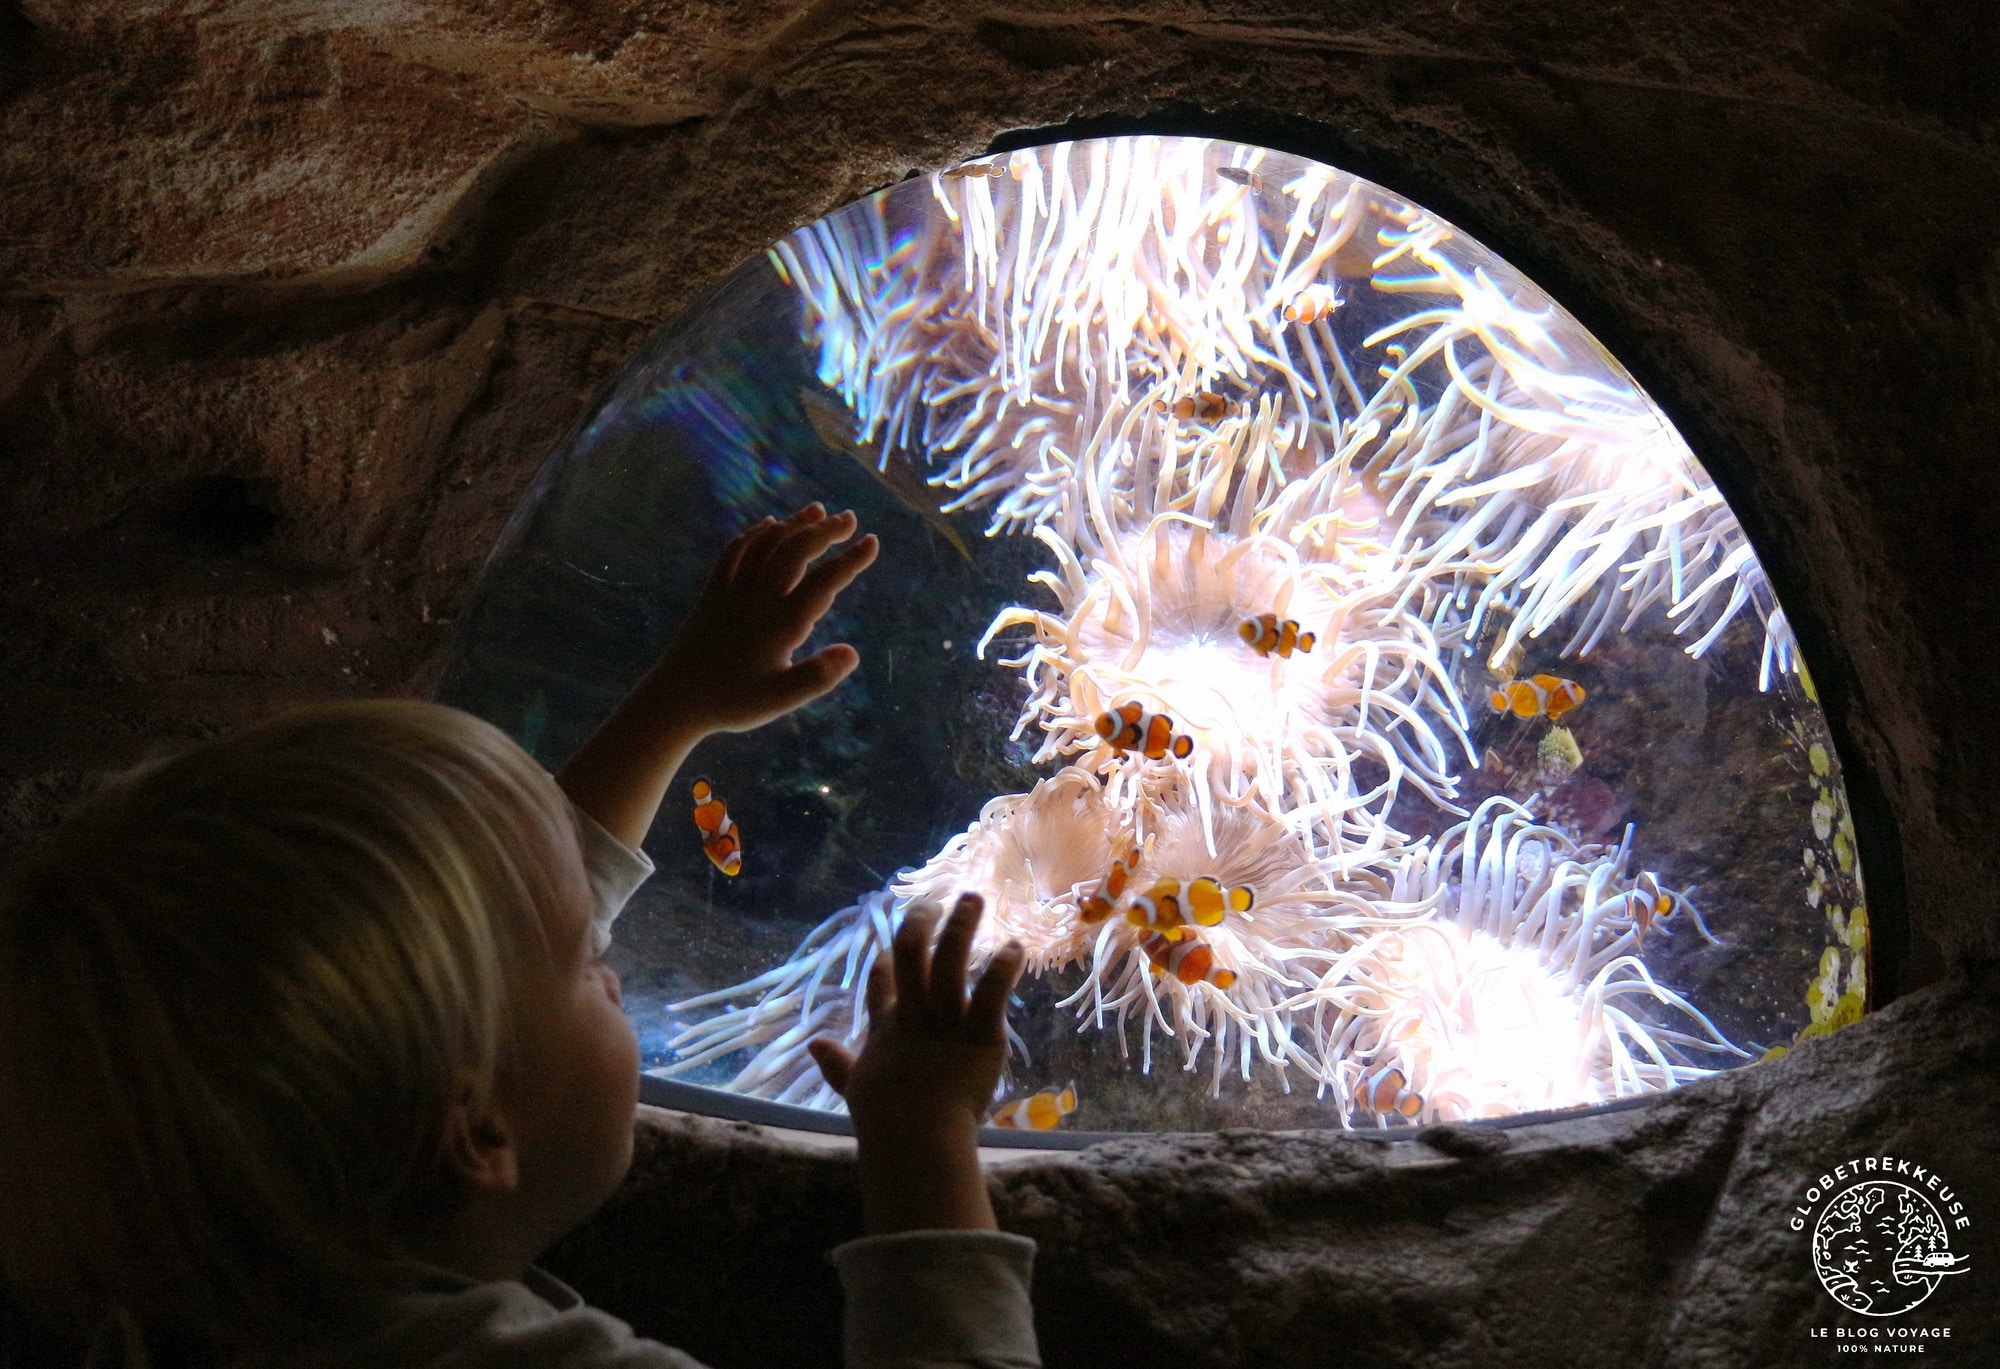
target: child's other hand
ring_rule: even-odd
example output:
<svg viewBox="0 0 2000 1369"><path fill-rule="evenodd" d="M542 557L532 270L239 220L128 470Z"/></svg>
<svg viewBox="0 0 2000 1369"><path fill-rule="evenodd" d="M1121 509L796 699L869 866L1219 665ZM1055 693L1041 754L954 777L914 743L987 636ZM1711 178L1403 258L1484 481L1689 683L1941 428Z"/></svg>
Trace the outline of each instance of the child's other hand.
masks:
<svg viewBox="0 0 2000 1369"><path fill-rule="evenodd" d="M1010 943L995 955L968 996L965 985L973 938L984 907L978 894L962 894L930 950L938 909L911 909L895 935L891 956L878 958L867 986L868 1035L858 1058L828 1038L817 1039L808 1046L826 1079L848 1102L858 1140L864 1217L871 1232L955 1228L992 1228L995 1224L977 1162L976 1132L995 1091L1005 1056L1004 1021L1007 999L1024 961L1019 943Z"/></svg>
<svg viewBox="0 0 2000 1369"><path fill-rule="evenodd" d="M704 731L745 731L771 721L830 691L858 665L859 653L847 644L832 645L799 662L791 659L841 591L875 560L878 540L869 534L839 553L811 565L826 549L854 535L858 522L851 510L829 516L816 502L781 520L767 518L741 533L723 550L701 595L679 629L656 671L681 686L685 707Z"/></svg>

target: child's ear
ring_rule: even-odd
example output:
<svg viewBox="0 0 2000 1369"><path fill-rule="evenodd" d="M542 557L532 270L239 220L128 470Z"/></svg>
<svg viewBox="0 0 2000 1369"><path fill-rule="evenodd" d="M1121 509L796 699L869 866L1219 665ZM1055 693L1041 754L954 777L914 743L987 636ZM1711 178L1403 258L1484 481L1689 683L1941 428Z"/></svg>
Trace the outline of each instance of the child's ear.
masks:
<svg viewBox="0 0 2000 1369"><path fill-rule="evenodd" d="M511 1127L503 1111L490 1099L479 1103L470 1079L463 1082L446 1114L443 1139L446 1163L473 1193L513 1193L519 1185L518 1151Z"/></svg>

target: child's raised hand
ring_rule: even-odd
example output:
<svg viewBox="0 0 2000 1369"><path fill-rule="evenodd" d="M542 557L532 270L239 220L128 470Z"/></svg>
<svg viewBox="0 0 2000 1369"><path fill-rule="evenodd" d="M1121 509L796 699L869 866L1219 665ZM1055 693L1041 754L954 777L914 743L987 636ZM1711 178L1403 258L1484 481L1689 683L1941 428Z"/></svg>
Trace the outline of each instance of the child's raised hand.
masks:
<svg viewBox="0 0 2000 1369"><path fill-rule="evenodd" d="M977 1164L976 1133L997 1085L1005 1054L1004 1021L1007 999L1024 961L1021 947L1011 942L994 955L968 997L965 985L973 938L984 907L978 894L962 894L930 949L939 911L933 907L911 909L896 932L890 956L878 958L867 986L868 1035L858 1058L830 1039L817 1039L808 1046L826 1079L848 1102L858 1140L864 1217L871 1232L948 1228L992 1228L994 1220Z"/></svg>
<svg viewBox="0 0 2000 1369"><path fill-rule="evenodd" d="M829 646L800 662L790 659L840 592L874 560L879 545L871 534L815 565L814 558L855 533L856 519L850 510L830 517L817 502L781 521L768 518L736 537L721 555L700 597L661 658L566 764L557 780L574 804L626 845L637 847L643 840L676 773L693 748L715 731L744 731L772 720L829 691L858 664L859 654L847 644Z"/></svg>
<svg viewBox="0 0 2000 1369"><path fill-rule="evenodd" d="M679 628L661 663L661 673L699 681L699 691L689 691L686 705L708 731L745 731L775 719L828 692L856 667L860 655L848 644L831 645L798 663L791 658L841 591L874 561L879 545L872 533L814 565L815 558L853 535L858 524L852 510L830 515L816 502L781 520L768 518L741 533L723 550L701 595Z"/></svg>

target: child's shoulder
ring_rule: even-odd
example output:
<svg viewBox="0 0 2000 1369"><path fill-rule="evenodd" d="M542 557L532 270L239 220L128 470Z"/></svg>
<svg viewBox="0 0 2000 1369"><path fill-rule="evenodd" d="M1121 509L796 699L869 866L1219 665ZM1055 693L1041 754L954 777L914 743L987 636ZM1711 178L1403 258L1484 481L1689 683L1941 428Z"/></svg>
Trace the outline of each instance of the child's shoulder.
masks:
<svg viewBox="0 0 2000 1369"><path fill-rule="evenodd" d="M428 1271L382 1303L374 1329L337 1345L323 1345L296 1352L251 1355L235 1362L230 1369L426 1369L525 1369L703 1369L699 1362L671 1347L637 1336L624 1321L585 1304L579 1295L551 1275L532 1269L519 1281L478 1283L443 1271Z"/></svg>

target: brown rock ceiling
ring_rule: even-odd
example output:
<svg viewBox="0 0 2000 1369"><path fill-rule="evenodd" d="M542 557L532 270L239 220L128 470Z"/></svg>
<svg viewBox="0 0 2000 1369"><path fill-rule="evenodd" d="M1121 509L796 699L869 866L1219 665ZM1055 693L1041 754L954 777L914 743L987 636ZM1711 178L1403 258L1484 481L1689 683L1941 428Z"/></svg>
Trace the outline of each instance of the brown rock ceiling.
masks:
<svg viewBox="0 0 2000 1369"><path fill-rule="evenodd" d="M30 840L109 767L298 699L427 688L483 554L545 452L644 335L773 238L868 189L980 149L1008 130L1127 118L1264 140L1335 161L1434 206L1520 264L1586 321L1667 405L1737 505L1797 624L1848 766L1888 974L1907 986L2000 957L2000 746L1995 547L2000 541L2000 17L1982 0L1425 0L1250 4L671 3L634 0L0 0L0 840ZM1102 1176L1089 1196L1055 1182L1011 1208L1050 1243L1054 1306L1086 1295L1075 1215L1139 1198ZM1421 1298L1404 1309L1423 1352L1394 1353L1397 1302L1356 1293L1374 1328L1357 1363L1563 1362L1449 1336ZM1829 1138L1917 1146L1993 1137L1993 1118L1947 1091L1922 1119L1916 1093ZM1240 1143L1345 1192L1322 1141ZM1666 1106L1651 1127L1754 1127L1762 1086L1737 1084L1725 1124ZM1974 1033L1947 1079L1995 1079L1993 1036ZM1638 1334L1650 1363L1735 1363L1721 1340L1699 1354ZM1161 1356L1203 1342L1193 1313L1150 1324ZM1860 1041L1918 1041L1919 1006L1851 1034ZM1956 990L1921 1003L1991 1023L1993 999ZM1650 1278L1686 1276L1672 1222ZM1683 1193L1712 1217L1733 1189L1704 1180ZM1132 1299L1173 1293L1136 1266L1121 1285ZM1099 1175L1142 1171L1143 1148L1102 1160ZM1749 1163L1734 1139L1691 1167ZM1103 1258L1143 1262L1144 1245L1111 1243ZM1237 1330L1215 1342L1267 1359ZM1296 1298L1324 1285L1269 1276ZM1652 1191L1613 1176L1624 1203Z"/></svg>

